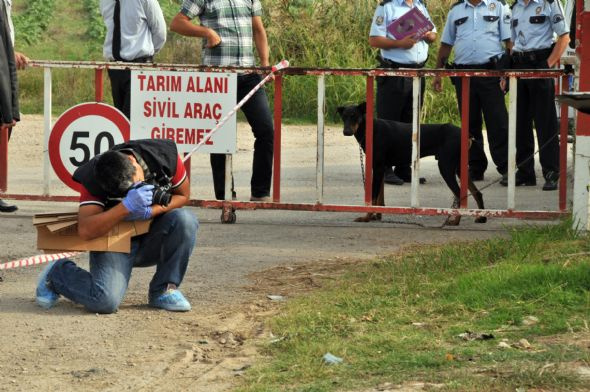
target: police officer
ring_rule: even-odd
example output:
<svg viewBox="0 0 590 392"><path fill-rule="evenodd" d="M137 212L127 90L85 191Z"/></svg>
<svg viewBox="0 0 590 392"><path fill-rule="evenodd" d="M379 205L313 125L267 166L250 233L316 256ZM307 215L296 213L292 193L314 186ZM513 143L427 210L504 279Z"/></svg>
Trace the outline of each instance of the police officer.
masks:
<svg viewBox="0 0 590 392"><path fill-rule="evenodd" d="M508 48L510 44L510 10L502 0L459 0L450 9L445 26L437 59L437 68L442 68L447 62L453 46L455 47L455 64L449 66L458 69L501 69L509 62L502 41ZM507 171L507 150L508 116L504 101L504 92L497 77L471 77L470 81L469 112L469 132L474 141L469 153L469 170L472 180L482 180L488 163L483 147L482 122L482 112L486 125L491 156L498 172L504 176ZM461 78L451 78L455 87L459 107L461 111ZM442 89L440 76L434 79L434 89L440 92Z"/></svg>
<svg viewBox="0 0 590 392"><path fill-rule="evenodd" d="M559 148L557 115L554 101L555 97L554 79L519 79L517 85L517 110L516 159L518 167L516 178L516 185L536 185L534 166L534 142L532 126L534 120L539 148L540 163L545 181L543 190L556 190L559 176ZM559 0L517 0L512 7L512 34L513 50L512 54L513 68L522 69L541 69L552 68L559 60L569 42L569 28L565 21L562 8ZM554 33L559 37L554 44Z"/></svg>
<svg viewBox="0 0 590 392"><path fill-rule="evenodd" d="M430 20L430 17L424 3L420 0L383 0L378 6L375 11L370 31L369 42L370 46L381 49L379 59L381 68L423 68L428 56L428 44L436 39L436 28L421 36L411 35L398 40L387 30L387 26L415 7ZM411 123L413 116L413 86L411 77L391 77L377 77L377 97L376 102L377 116L382 119ZM390 184L401 185L405 182L411 182L411 172L410 165L397 166L394 171L386 171L385 182ZM421 85L421 96L423 96L425 84L422 78Z"/></svg>

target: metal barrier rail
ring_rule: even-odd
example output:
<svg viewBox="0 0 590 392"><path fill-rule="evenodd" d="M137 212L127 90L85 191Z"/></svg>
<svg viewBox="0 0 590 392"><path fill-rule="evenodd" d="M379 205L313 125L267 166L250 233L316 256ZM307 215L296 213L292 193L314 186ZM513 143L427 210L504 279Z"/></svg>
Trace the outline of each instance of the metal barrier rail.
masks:
<svg viewBox="0 0 590 392"><path fill-rule="evenodd" d="M235 219L234 209L271 209L313 211L322 211L430 215L457 215L499 217L510 217L522 219L555 219L567 214L566 206L567 122L567 106L561 105L560 142L560 169L558 209L553 211L515 211L516 133L516 112L517 78L561 78L561 85L567 85L567 75L561 70L511 70L507 71L426 69L369 69L299 68L291 67L278 72L274 81L274 124L275 128L272 203L207 200L191 200L189 205L223 209L222 221L230 222ZM366 136L365 192L364 199L365 205L323 205L324 117L323 109L325 102L325 75L366 76L366 91L367 113L374 113L374 78L380 76L401 76L413 78L414 96L412 179L419 179L419 120L420 78L430 76L456 76L462 78L462 119L461 133L460 208L420 208L418 196L418 181L411 180L411 207L380 207L371 205L372 165L373 115L367 115ZM508 171L507 210L489 210L467 209L467 180L469 105L469 82L471 77L501 77L508 77L510 86L509 105ZM316 167L316 180L317 202L313 204L280 203L282 92L282 79L284 75L307 75L318 76L318 122L317 126L318 144ZM137 69L212 72L258 73L263 74L270 72L270 67L216 67L181 64L147 64L104 62L52 61L31 60L29 66L44 68L44 114L45 146L47 146L51 127L51 68L95 69L95 100L100 102L104 99L103 74L105 69ZM12 199L47 201L76 201L78 197L50 195L49 182L50 173L48 152L44 153L44 187L42 195L5 194L7 187L7 144L8 134L5 130L0 133L0 197ZM231 197L231 192L226 191L226 197ZM231 164L231 155L227 159Z"/></svg>

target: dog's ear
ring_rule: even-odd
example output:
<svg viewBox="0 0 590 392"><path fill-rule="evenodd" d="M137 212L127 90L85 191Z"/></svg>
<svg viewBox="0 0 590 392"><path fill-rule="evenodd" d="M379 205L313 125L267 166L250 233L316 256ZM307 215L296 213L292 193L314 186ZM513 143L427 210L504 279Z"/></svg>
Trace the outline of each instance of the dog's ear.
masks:
<svg viewBox="0 0 590 392"><path fill-rule="evenodd" d="M362 114L366 114L366 102L364 102L360 103L357 107L358 111L362 113Z"/></svg>
<svg viewBox="0 0 590 392"><path fill-rule="evenodd" d="M339 106L338 108L337 106L337 112L339 115L343 115L342 114L345 108L343 106Z"/></svg>

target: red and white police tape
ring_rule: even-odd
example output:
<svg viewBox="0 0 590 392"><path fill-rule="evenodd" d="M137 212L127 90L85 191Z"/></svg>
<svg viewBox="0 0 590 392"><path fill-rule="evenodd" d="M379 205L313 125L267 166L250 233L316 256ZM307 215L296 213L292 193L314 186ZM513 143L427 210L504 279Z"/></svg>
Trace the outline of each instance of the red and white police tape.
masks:
<svg viewBox="0 0 590 392"><path fill-rule="evenodd" d="M212 137L215 132L252 97L252 95L264 85L273 75L277 71L289 67L289 61L285 59L275 65L271 68L271 72L254 87L230 112L226 114L206 136L187 154L183 157L183 162L186 162L190 157L195 152Z"/></svg>
<svg viewBox="0 0 590 392"><path fill-rule="evenodd" d="M66 258L75 256L83 252L62 252L64 253L49 254L45 254L33 256L27 258L11 261L6 263L0 264L0 270L4 270L17 268L41 264Z"/></svg>

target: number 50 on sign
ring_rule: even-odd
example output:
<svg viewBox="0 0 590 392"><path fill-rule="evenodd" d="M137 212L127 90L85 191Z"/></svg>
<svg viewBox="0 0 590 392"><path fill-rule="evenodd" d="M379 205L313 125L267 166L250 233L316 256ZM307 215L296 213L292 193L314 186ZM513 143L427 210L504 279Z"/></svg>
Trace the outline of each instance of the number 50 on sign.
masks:
<svg viewBox="0 0 590 392"><path fill-rule="evenodd" d="M70 178L75 170L96 155L106 151L115 145L129 140L129 121L120 111L108 105L100 103L83 103L69 109L60 116L53 127L49 140L49 156L52 167L59 178L72 189L80 191L80 185Z"/></svg>

